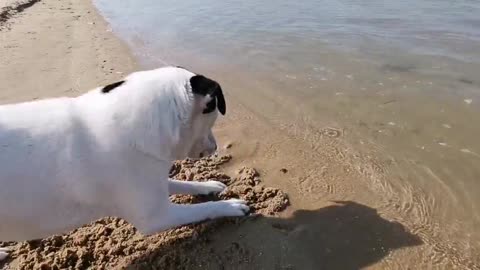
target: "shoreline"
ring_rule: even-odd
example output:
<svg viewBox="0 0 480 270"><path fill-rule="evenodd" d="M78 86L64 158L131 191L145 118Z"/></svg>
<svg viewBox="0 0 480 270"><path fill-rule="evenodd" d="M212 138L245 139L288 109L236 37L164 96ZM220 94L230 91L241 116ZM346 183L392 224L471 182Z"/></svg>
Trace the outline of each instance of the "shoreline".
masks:
<svg viewBox="0 0 480 270"><path fill-rule="evenodd" d="M229 175L234 175L243 165L258 168L265 184L281 189L290 195L292 206L279 216L293 224L276 225L268 220L261 220L257 223L249 223L240 228L230 227L221 230L220 235L229 241L240 243L240 250L228 251L234 260L243 257L238 255L251 249L264 255L248 255L250 263L242 264L243 269L272 266L278 260L288 269L288 265L309 269L330 264L321 261L338 255L351 258L353 266L371 269L395 268L408 260L410 265L424 261L425 256L440 257L446 261L441 263L443 267L468 266L475 270L476 265L462 262L461 258L444 258L445 247L440 243L416 242L410 231L417 229L402 217L393 215L387 210L389 202L377 200L378 196L363 182L369 177L378 175L374 167L368 168L366 177L355 169L350 150L341 139L320 135L318 145L324 153L311 153L303 151L310 148L307 144L299 146L300 140L274 132L280 130L274 124L259 120L257 115L234 100L229 102L227 117L220 120L215 129L220 141L225 144L232 143L232 148L221 152L233 155L233 160L221 167ZM42 0L8 20L11 29L0 30L1 43L0 80L4 84L0 93L0 103L15 102L48 97L78 95L96 86L109 83L118 79L140 67L126 43L112 33L108 24L89 0L77 1L73 0L61 1ZM344 207L333 204L333 200L354 200L355 204L348 204ZM217 240L205 247L212 248L223 247L215 236L208 236ZM331 254L325 251L331 247L344 248L340 252ZM269 134L268 143L263 139L259 134ZM350 217L357 215L363 224L358 223ZM255 238L259 230L263 233L260 241ZM340 267L342 259L329 265ZM336 240L349 241L348 245L338 244ZM344 228L341 235L336 228ZM242 240L236 235L244 233ZM213 269L211 264L205 269ZM422 234L421 228L416 233Z"/></svg>

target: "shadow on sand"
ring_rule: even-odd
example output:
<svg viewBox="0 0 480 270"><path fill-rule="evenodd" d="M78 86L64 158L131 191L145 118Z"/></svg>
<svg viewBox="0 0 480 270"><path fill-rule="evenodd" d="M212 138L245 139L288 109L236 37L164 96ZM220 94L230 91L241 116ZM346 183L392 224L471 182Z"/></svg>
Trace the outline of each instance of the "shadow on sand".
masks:
<svg viewBox="0 0 480 270"><path fill-rule="evenodd" d="M355 202L346 201L315 210L298 210L288 218L278 218L266 217L248 218L235 224L228 222L219 226L218 222L209 223L206 227L194 240L190 238L171 241L128 263L127 269L359 269L379 261L396 249L423 244L420 239L406 230L403 225L383 219L375 209Z"/></svg>

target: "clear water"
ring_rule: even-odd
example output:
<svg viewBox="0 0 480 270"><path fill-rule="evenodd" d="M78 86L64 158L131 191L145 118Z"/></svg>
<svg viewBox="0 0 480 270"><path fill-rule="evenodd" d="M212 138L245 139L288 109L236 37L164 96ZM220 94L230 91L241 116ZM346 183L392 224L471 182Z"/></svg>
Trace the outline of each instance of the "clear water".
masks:
<svg viewBox="0 0 480 270"><path fill-rule="evenodd" d="M299 3L291 1L278 1L271 3L252 1L222 1L208 0L201 3L194 1L152 1L144 0L115 2L100 0L97 5L110 18L120 23L114 25L121 30L139 34L148 41L168 44L181 44L186 48L214 53L218 50L237 49L267 48L285 52L298 51L301 47L292 46L297 42L322 43L353 50L359 49L375 53L376 49L371 47L371 43L397 49L403 52L449 56L468 61L480 61L477 46L480 39L480 4L473 0L450 1L444 0L399 1L366 1L344 0L303 1ZM272 48L273 43L278 45Z"/></svg>
<svg viewBox="0 0 480 270"><path fill-rule="evenodd" d="M398 197L401 212L414 219L412 226L442 243L468 260L480 263L475 251L480 248L480 109L480 2L475 0L363 1L357 0L279 1L193 1L129 0L119 1L97 0L96 5L111 24L114 31L125 39L146 66L169 64L181 65L210 74L221 82L238 101L273 125L285 127L285 132L316 144L314 133L328 125L349 131L345 140L363 155L378 155L385 180L385 197Z"/></svg>

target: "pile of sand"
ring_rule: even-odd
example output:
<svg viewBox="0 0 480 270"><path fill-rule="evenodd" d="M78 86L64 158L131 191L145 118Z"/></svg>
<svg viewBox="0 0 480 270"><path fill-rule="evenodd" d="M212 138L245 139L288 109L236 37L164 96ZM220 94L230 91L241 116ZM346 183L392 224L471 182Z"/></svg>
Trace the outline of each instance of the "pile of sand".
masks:
<svg viewBox="0 0 480 270"><path fill-rule="evenodd" d="M135 228L121 219L112 217L99 220L64 235L53 236L45 239L21 243L0 243L0 246L15 245L9 261L4 265L4 269L110 269L114 268L143 269L197 269L206 264L211 265L221 258L225 259L228 254L216 254L215 250L209 246L209 238L213 232L229 226L236 226L253 217L249 216L241 218L232 218L209 221L200 224L185 226L163 232L153 236L145 237L136 232ZM190 181L218 180L228 185L228 189L223 193L217 196L199 196L177 195L171 197L173 201L179 203L196 203L209 200L215 200L233 198L241 198L247 200L254 214L272 215L284 209L288 204L288 197L280 190L263 186L257 172L250 168L241 168L234 179L218 171L218 166L230 160L230 156L204 158L197 161L188 160L176 162L170 172L171 177L181 180ZM232 250L236 255L231 257L240 258L242 253L241 247L232 243Z"/></svg>

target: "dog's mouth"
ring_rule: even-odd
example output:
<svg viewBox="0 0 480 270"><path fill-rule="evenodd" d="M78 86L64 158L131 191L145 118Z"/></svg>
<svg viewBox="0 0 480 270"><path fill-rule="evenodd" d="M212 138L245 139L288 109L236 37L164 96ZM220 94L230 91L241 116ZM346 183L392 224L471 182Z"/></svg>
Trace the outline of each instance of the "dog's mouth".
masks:
<svg viewBox="0 0 480 270"><path fill-rule="evenodd" d="M210 156L217 155L218 151L217 152L218 148L216 147L213 149L205 150L199 153L199 158L202 158Z"/></svg>
<svg viewBox="0 0 480 270"><path fill-rule="evenodd" d="M200 153L198 158L200 159L203 158L207 157L214 156L218 155L218 151L214 151L210 152L209 151L205 151Z"/></svg>

